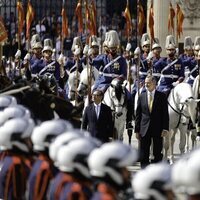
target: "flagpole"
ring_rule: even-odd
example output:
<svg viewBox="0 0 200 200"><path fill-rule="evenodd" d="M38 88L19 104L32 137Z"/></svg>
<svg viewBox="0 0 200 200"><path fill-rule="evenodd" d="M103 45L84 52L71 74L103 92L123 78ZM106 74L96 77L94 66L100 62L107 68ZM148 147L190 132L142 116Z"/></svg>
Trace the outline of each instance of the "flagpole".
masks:
<svg viewBox="0 0 200 200"><path fill-rule="evenodd" d="M139 0L137 0L137 10L136 14L137 12L136 25L136 35L137 47L139 47L139 38L138 40L139 32L139 25L138 27L139 23L139 8L140 10L139 4Z"/></svg>
<svg viewBox="0 0 200 200"><path fill-rule="evenodd" d="M179 28L178 15L178 3L176 6L176 43L178 48L178 42L179 32Z"/></svg>

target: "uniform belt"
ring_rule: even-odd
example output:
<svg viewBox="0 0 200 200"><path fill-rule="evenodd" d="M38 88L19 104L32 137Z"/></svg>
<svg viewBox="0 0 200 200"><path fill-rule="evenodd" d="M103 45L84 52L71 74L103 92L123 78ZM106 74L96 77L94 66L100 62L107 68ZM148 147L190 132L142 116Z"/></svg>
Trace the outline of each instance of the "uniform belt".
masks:
<svg viewBox="0 0 200 200"><path fill-rule="evenodd" d="M166 78L173 78L171 79L175 78L178 78L180 76L176 75L169 75L161 74L161 78L165 77Z"/></svg>
<svg viewBox="0 0 200 200"><path fill-rule="evenodd" d="M159 73L154 73L151 75L160 77L162 75Z"/></svg>
<svg viewBox="0 0 200 200"><path fill-rule="evenodd" d="M189 77L190 79L195 80L195 79L191 74Z"/></svg>
<svg viewBox="0 0 200 200"><path fill-rule="evenodd" d="M101 73L103 76L107 77L111 77L115 78L121 76L118 74L113 74Z"/></svg>
<svg viewBox="0 0 200 200"><path fill-rule="evenodd" d="M139 75L148 75L148 72L139 72Z"/></svg>

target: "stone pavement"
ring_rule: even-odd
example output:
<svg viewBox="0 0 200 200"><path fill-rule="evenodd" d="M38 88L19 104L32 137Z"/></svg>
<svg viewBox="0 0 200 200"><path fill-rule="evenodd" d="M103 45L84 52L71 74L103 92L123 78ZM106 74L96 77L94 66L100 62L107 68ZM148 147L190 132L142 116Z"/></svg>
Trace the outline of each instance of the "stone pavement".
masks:
<svg viewBox="0 0 200 200"><path fill-rule="evenodd" d="M175 161L180 158L181 154L180 155L179 144L179 139L180 135L179 131L176 135L175 143L174 148L174 157ZM131 141L131 145L135 148L138 149L138 142L136 138L135 137L134 133L133 133ZM140 166L139 163L134 164L136 165L130 166L129 165L129 170L133 172L135 172L139 170L140 170ZM124 143L128 144L128 137L126 129L124 132ZM193 149L192 148L192 145L191 140L190 138L189 146L189 150ZM200 141L197 145L197 147L200 147Z"/></svg>

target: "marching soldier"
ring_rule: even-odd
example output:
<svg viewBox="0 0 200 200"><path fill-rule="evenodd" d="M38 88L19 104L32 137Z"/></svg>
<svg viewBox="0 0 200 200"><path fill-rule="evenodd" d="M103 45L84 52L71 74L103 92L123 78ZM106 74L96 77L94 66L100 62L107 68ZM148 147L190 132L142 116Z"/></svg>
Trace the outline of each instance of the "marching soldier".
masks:
<svg viewBox="0 0 200 200"><path fill-rule="evenodd" d="M135 149L130 146L117 141L118 142L105 143L99 148L93 150L89 156L88 160L88 164L90 169L90 172L94 179L96 187L95 188L95 192L91 200L107 199L111 200L115 200L119 199L122 200L126 200L133 199L133 192L131 188L130 177L130 173L127 169L127 167L135 163L138 159L138 155Z"/></svg>
<svg viewBox="0 0 200 200"><path fill-rule="evenodd" d="M150 38L148 34L149 33L144 33L142 36L141 41L141 45L143 52L142 56L141 54L141 59L144 60L146 59L150 51Z"/></svg>
<svg viewBox="0 0 200 200"><path fill-rule="evenodd" d="M158 81L160 77L160 74L158 69L154 67L155 65L161 58L160 53L161 55L162 50L161 46L160 46L158 38L155 38L155 40L152 46L152 50L149 54L147 58L148 68L149 68L149 72L152 73L153 76L156 77L157 82Z"/></svg>
<svg viewBox="0 0 200 200"><path fill-rule="evenodd" d="M49 148L51 141L57 137L59 135L68 130L72 127L69 123L63 120L59 119L55 120L52 120L46 121L41 124L34 129L32 134L31 136L31 140L33 144L33 148L36 153L38 153L38 157L33 165L31 172L28 179L28 185L27 192L28 198L29 200L36 199L40 200L48 198L47 197L47 190L51 179L56 176L56 175L58 171L54 166L52 161L49 156Z"/></svg>
<svg viewBox="0 0 200 200"><path fill-rule="evenodd" d="M4 125L0 127L0 139L1 157L0 164L1 168L0 173L0 199L15 200L25 200L26 183L31 169L31 164L30 166L26 155L29 156L31 148L30 142L30 137L34 127L34 123L32 119L15 118L5 122Z"/></svg>
<svg viewBox="0 0 200 200"><path fill-rule="evenodd" d="M168 35L166 39L166 49L168 57L164 58L159 61L154 65L157 70L161 73L161 76L158 83L158 91L160 91L166 93L166 95L168 95L172 88L176 86L176 85L184 80L184 67L182 62L181 59L177 58L176 59L175 53L176 55L176 49L175 40L173 36L172 35Z"/></svg>

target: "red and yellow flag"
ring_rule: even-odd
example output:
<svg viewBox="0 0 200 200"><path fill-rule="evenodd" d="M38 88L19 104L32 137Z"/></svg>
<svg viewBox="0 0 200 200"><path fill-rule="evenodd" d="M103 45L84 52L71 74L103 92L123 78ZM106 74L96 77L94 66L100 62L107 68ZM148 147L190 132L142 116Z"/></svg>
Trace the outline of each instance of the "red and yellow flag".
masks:
<svg viewBox="0 0 200 200"><path fill-rule="evenodd" d="M182 29L184 19L184 15L178 3L176 8L177 16L177 34L180 39L181 32L182 34L183 32L183 27Z"/></svg>
<svg viewBox="0 0 200 200"><path fill-rule="evenodd" d="M174 22L175 12L172 6L172 3L170 2L169 10L168 23L168 31L169 33L174 32Z"/></svg>
<svg viewBox="0 0 200 200"><path fill-rule="evenodd" d="M96 6L94 2L94 0L92 0L90 8L91 18L92 27L93 31L92 31L94 36L95 34L96 36L96 21L97 17L96 19L97 15Z"/></svg>
<svg viewBox="0 0 200 200"><path fill-rule="evenodd" d="M26 37L29 38L30 38L30 32L31 24L34 18L35 12L34 14L34 10L31 4L30 0L29 0L27 6L26 21Z"/></svg>
<svg viewBox="0 0 200 200"><path fill-rule="evenodd" d="M143 34L144 24L145 26L145 17L144 10L140 1L138 3L138 32L140 36Z"/></svg>
<svg viewBox="0 0 200 200"><path fill-rule="evenodd" d="M75 13L77 17L78 21L78 32L81 33L83 32L83 25L82 10L82 0L79 0L75 10Z"/></svg>
<svg viewBox="0 0 200 200"><path fill-rule="evenodd" d="M0 17L0 43L5 41L7 38L8 37L7 32L5 28L3 20L1 16Z"/></svg>
<svg viewBox="0 0 200 200"><path fill-rule="evenodd" d="M153 3L152 1L149 13L149 29L151 40L154 40L154 14L153 7Z"/></svg>
<svg viewBox="0 0 200 200"><path fill-rule="evenodd" d="M95 31L96 33L94 23L92 17L93 19L91 6L89 6L87 0L85 0L85 6L86 20L86 30L89 30L90 36L93 35L95 35Z"/></svg>
<svg viewBox="0 0 200 200"><path fill-rule="evenodd" d="M126 34L128 38L131 36L132 30L132 24L130 12L129 7L129 1L127 0L127 2L126 7L124 12L124 16L126 20Z"/></svg>
<svg viewBox="0 0 200 200"><path fill-rule="evenodd" d="M19 36L20 36L23 30L24 22L24 15L23 6L21 1L18 1L17 4L18 20L18 32Z"/></svg>
<svg viewBox="0 0 200 200"><path fill-rule="evenodd" d="M65 7L65 0L63 0L63 4L61 13L62 19L62 35L63 39L67 37L68 35L68 22L67 15Z"/></svg>

